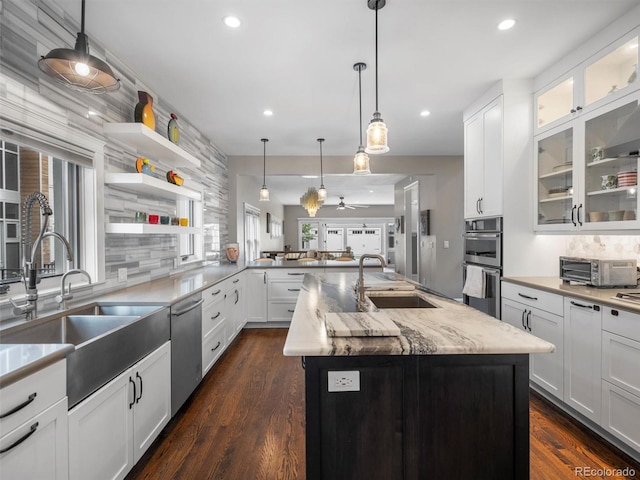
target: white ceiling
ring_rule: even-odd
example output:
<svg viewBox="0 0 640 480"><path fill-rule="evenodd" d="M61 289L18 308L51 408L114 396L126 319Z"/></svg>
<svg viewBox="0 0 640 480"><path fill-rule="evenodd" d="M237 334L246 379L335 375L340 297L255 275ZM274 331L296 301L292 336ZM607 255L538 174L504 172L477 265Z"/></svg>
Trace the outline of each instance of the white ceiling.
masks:
<svg viewBox="0 0 640 480"><path fill-rule="evenodd" d="M324 137L324 155L353 155L358 148L358 76L352 64L363 61L369 66L362 74L364 129L375 109L374 14L363 0L86 0L86 31L91 41L98 42L134 70L151 94L159 95L228 155L262 155L261 137L269 138L268 155L317 155L317 137ZM389 155L461 155L463 151L462 111L500 78L532 78L571 51L591 35L639 4L640 0L389 0L379 12L379 109L389 129ZM81 0L54 0L79 22ZM240 18L242 25L237 30L228 29L221 20L230 13ZM496 25L508 16L518 21L511 31L498 31ZM432 113L427 118L418 115L425 108ZM265 118L263 110L272 109L275 115ZM274 189L278 179L268 179Z"/></svg>

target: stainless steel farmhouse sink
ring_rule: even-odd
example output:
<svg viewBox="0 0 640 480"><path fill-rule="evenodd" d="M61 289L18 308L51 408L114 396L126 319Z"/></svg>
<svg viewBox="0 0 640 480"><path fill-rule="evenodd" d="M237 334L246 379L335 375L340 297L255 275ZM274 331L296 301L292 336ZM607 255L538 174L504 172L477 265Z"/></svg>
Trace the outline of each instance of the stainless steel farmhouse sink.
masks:
<svg viewBox="0 0 640 480"><path fill-rule="evenodd" d="M75 348L67 357L67 392L69 409L126 369L160 346L170 338L170 319L168 307L143 305L108 305L96 303L80 308L70 310L55 316L34 320L0 332L0 343L6 344L17 343L25 344L60 343L74 344Z"/></svg>
<svg viewBox="0 0 640 480"><path fill-rule="evenodd" d="M397 295L376 295L368 293L367 296L371 302L379 309L395 309L418 308L438 308L437 306L429 302L417 294Z"/></svg>

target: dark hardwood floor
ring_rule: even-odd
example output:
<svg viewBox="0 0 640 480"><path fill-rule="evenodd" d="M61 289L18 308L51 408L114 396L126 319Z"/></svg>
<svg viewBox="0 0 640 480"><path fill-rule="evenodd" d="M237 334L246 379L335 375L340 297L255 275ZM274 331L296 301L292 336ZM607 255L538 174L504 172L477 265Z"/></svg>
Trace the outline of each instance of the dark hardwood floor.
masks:
<svg viewBox="0 0 640 480"><path fill-rule="evenodd" d="M285 329L249 329L242 332L140 461L125 480L305 480L304 374L299 357L283 357L282 350L287 333ZM640 479L640 466L607 444L536 395L531 394L531 480L580 479ZM634 468L635 476L616 476L604 470L622 469L626 467Z"/></svg>

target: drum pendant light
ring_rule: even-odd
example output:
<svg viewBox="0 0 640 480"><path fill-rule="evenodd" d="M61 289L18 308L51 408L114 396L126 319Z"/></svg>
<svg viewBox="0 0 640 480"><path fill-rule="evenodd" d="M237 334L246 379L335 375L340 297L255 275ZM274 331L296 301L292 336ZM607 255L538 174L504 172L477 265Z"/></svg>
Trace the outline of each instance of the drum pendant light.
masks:
<svg viewBox="0 0 640 480"><path fill-rule="evenodd" d="M362 139L362 111L361 78L361 71L366 69L366 64L361 62L354 64L353 68L358 71L359 85L359 137L360 141L359 146L354 158L354 175L366 175L371 174L369 163L369 157L364 149Z"/></svg>
<svg viewBox="0 0 640 480"><path fill-rule="evenodd" d="M120 80L116 78L110 66L105 62L89 54L89 41L84 32L85 16L85 0L82 0L81 21L81 31L77 35L74 49L61 48L53 49L37 62L40 69L60 83L74 90L94 94L102 94L113 91L118 90L120 86Z"/></svg>
<svg viewBox="0 0 640 480"><path fill-rule="evenodd" d="M389 148L387 144L387 134L388 130L378 110L378 11L385 6L387 0L367 0L368 8L375 10L375 72L376 108L367 130L367 145L365 152L371 154L380 154L388 152Z"/></svg>
<svg viewBox="0 0 640 480"><path fill-rule="evenodd" d="M322 147L322 143L326 139L320 138L317 139L320 145L320 158L321 180L321 184L319 189L318 190L318 200L323 203L326 199L327 195L327 191L323 183L323 166Z"/></svg>
<svg viewBox="0 0 640 480"><path fill-rule="evenodd" d="M259 193L259 202L265 202L270 201L268 189L266 185L266 144L269 140L265 138L260 139L263 143L263 185Z"/></svg>

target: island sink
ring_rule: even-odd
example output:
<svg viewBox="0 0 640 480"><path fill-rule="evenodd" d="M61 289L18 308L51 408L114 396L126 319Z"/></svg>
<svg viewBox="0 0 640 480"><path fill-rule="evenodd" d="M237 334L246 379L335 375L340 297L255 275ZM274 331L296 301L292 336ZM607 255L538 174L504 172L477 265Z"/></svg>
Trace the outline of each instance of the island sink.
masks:
<svg viewBox="0 0 640 480"><path fill-rule="evenodd" d="M368 296L369 300L379 309L394 309L417 308L438 308L437 306L416 295L408 295L406 296Z"/></svg>

